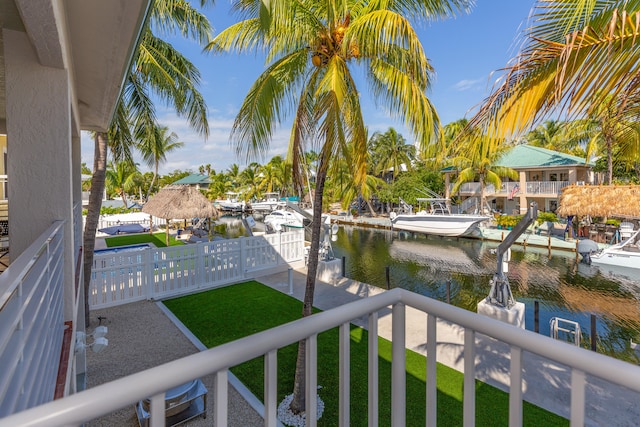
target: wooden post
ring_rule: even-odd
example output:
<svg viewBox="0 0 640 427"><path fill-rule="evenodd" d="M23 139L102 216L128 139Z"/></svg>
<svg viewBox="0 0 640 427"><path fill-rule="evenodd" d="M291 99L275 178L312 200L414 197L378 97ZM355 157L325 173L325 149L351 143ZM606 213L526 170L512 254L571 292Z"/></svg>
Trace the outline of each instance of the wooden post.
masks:
<svg viewBox="0 0 640 427"><path fill-rule="evenodd" d="M597 341L596 320L596 316L593 314L591 314L591 350L595 352L596 350L597 352L597 345L596 347Z"/></svg>
<svg viewBox="0 0 640 427"><path fill-rule="evenodd" d="M539 303L538 301L534 301L534 331L537 333L539 333Z"/></svg>
<svg viewBox="0 0 640 427"><path fill-rule="evenodd" d="M389 266L385 266L386 282L387 290L391 289L390 288L390 270Z"/></svg>
<svg viewBox="0 0 640 427"><path fill-rule="evenodd" d="M579 262L579 257L578 246L579 240L576 239L576 245L575 249L576 255L576 262Z"/></svg>

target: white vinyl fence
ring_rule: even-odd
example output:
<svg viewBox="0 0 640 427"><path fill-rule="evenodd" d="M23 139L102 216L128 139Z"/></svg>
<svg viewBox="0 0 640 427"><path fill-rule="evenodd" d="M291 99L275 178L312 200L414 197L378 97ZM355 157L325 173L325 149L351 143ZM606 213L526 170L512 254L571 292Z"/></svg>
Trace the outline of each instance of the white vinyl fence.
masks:
<svg viewBox="0 0 640 427"><path fill-rule="evenodd" d="M90 309L103 308L146 299L160 299L215 287L252 277L258 271L284 265L304 259L304 230L296 230L288 232L233 239L225 239L164 248L143 247L139 245L115 252L107 253L95 252L89 295Z"/></svg>

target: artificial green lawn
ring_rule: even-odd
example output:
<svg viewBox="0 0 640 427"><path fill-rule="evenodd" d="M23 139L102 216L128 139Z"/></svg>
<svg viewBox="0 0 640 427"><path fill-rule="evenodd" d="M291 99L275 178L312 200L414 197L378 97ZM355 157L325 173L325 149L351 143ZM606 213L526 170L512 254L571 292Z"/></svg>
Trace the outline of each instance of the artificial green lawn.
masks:
<svg viewBox="0 0 640 427"><path fill-rule="evenodd" d="M152 243L157 247L166 247L166 236L165 232L157 232L159 233L147 234L123 235L105 238L106 247L114 247L132 245L146 243ZM176 240L174 236L170 234L169 241L169 246L184 245L184 241Z"/></svg>
<svg viewBox="0 0 640 427"><path fill-rule="evenodd" d="M302 311L302 302L257 282L252 281L165 301L165 305L209 348L298 319ZM325 410L317 425L323 426L337 426L339 381L338 366L338 329L335 328L318 335L318 384L323 388L318 392L325 404ZM351 339L351 426L367 426L367 331L352 325ZM463 387L463 374L438 363L437 372L438 400L438 425L451 426L462 425L463 409L462 403ZM425 425L425 400L426 360L423 355L407 350L407 426ZM476 381L476 424L480 426L508 425L508 394L492 386ZM391 406L391 342L379 337L379 426L390 426ZM297 343L278 350L278 394L280 400L292 391L297 351ZM259 399L263 400L263 358L259 357L230 369ZM524 401L523 406L524 425L535 426L560 426L569 425L567 420Z"/></svg>

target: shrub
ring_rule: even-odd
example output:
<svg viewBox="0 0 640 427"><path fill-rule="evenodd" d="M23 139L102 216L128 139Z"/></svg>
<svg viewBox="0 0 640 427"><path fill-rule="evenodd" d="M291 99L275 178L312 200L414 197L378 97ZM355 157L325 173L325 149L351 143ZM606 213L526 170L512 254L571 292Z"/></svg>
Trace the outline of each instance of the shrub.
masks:
<svg viewBox="0 0 640 427"><path fill-rule="evenodd" d="M552 212L540 212L538 215L537 220L537 224L539 225L545 222L551 222L553 223L558 222L558 218L556 214Z"/></svg>

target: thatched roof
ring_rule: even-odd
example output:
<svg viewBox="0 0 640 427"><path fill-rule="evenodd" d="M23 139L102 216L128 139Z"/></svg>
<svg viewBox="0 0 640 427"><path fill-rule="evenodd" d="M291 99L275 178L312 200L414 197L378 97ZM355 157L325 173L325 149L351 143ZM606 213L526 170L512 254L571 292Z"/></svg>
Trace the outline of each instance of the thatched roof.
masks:
<svg viewBox="0 0 640 427"><path fill-rule="evenodd" d="M563 189L559 204L558 213L563 216L572 215L587 215L605 217L640 217L640 185L610 186L579 186L575 185L566 187Z"/></svg>
<svg viewBox="0 0 640 427"><path fill-rule="evenodd" d="M152 196L142 208L142 212L164 219L180 219L203 218L217 217L217 211L211 202L200 191L193 187L186 185L172 185L161 189L156 195Z"/></svg>

